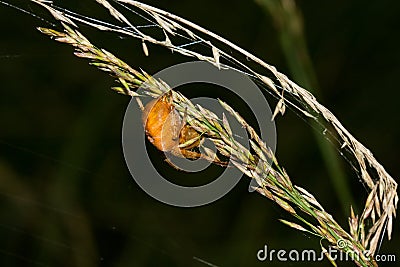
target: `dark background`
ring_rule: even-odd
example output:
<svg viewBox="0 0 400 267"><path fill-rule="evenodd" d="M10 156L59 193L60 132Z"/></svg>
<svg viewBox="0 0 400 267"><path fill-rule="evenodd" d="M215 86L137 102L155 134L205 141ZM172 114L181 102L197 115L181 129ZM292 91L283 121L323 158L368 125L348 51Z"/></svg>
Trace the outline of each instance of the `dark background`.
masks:
<svg viewBox="0 0 400 267"><path fill-rule="evenodd" d="M249 180L245 177L229 194L212 204L196 208L177 208L160 203L143 192L132 179L124 161L121 144L122 121L129 98L117 94L109 89L114 84L113 79L73 56L71 47L56 43L38 32L35 27L48 25L30 16L0 4L0 7L0 214L0 266L207 266L204 261L220 266L330 266L328 261L316 263L278 262L259 262L255 254L266 245L271 249L320 248L318 239L289 228L278 222L278 218L291 218L271 201L247 190ZM367 146L395 179L399 176L398 151L399 146L398 79L400 75L399 53L400 1L296 1L304 17L307 45L318 81L321 100L363 144ZM275 25L268 14L253 1L207 1L149 1L145 2L180 15L218 33L272 64L291 78L291 70L282 50ZM346 230L349 211L341 209L340 192L335 192L309 125L290 112L277 120L278 142L277 157L295 183L309 189ZM163 48L149 46L150 56L144 57L139 41L120 38L114 34L92 31L93 40L126 60L134 67L154 73L175 63L190 60L171 53ZM360 211L367 194L345 161L340 160L356 203L351 203ZM400 255L399 223L395 222L392 242L385 240L380 253ZM93 1L84 0L69 4L71 8L84 13L91 9ZM183 181L192 178L189 174L176 172L164 163L160 166ZM45 12L32 6L34 12ZM15 1L26 8L23 1ZM343 266L352 264L338 263Z"/></svg>

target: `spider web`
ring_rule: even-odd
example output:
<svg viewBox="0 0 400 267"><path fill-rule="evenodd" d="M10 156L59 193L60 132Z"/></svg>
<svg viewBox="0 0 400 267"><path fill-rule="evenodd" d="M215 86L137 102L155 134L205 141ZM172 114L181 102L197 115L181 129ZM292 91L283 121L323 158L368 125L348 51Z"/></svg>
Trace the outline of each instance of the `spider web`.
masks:
<svg viewBox="0 0 400 267"><path fill-rule="evenodd" d="M374 252L378 244L377 240L387 229L390 240L392 229L392 220L395 215L398 201L397 191L397 184L374 157L371 152L351 135L331 112L317 101L313 95L290 80L272 66L231 42L189 21L170 13L136 1L128 0L112 0L113 5L104 0L95 0L98 4L102 5L117 22L113 23L80 14L54 4L50 1L38 0L30 0L47 9L56 19L75 27L80 23L104 31L114 32L123 37L128 37L136 38L142 41L142 49L145 54L149 53L147 43L160 45L176 53L210 63L220 69L228 68L241 72L255 81L263 91L267 92L277 100L274 117L279 114L284 115L286 107L292 110L306 121L310 119L316 122L316 130L322 133L328 141L332 143L339 153L349 164L369 191L369 195L365 209L362 215L363 219L371 218L373 224L365 241L365 245L369 244L370 251ZM39 19L54 27L54 24L33 13L14 6L14 7ZM9 3L0 2L11 7ZM377 220L374 214L378 215Z"/></svg>

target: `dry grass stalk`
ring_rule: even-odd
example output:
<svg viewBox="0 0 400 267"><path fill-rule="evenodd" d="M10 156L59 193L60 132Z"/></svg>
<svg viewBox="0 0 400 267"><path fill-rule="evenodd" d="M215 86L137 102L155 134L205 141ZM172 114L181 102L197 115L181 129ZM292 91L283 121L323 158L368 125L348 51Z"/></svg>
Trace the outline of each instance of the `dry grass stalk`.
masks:
<svg viewBox="0 0 400 267"><path fill-rule="evenodd" d="M330 241L334 246L341 240L345 240L361 251L364 249L360 243L355 242L350 235L346 233L322 207L313 196L304 189L293 185L287 174L279 165L272 152L259 137L252 127L247 124L243 118L228 105L220 100L221 105L238 120L251 136L251 147L254 149L256 156L237 142L230 128L228 120L224 116L221 120L212 112L199 106L195 106L182 94L173 91L164 83L155 79L143 72L138 72L110 53L103 49L96 48L80 33L63 24L67 32L63 33L49 29L39 28L41 32L51 36L57 41L66 43L74 46L76 56L91 60L91 64L117 77L121 86L112 88L118 92L135 97L141 97L133 90L139 87L146 87L146 93L154 97L158 97L171 90L175 108L183 115L187 111L188 122L204 135L208 136L215 144L219 151L225 155L231 157L233 165L250 177L254 178L260 183L261 187L257 188L258 192L272 200L303 223L305 227L295 223L283 220L282 222L296 229L308 232ZM372 262L365 258L360 260L360 266L374 266ZM311 223L307 215L318 221L318 225ZM274 163L271 167L269 159Z"/></svg>
<svg viewBox="0 0 400 267"><path fill-rule="evenodd" d="M176 52L209 62L219 68L223 67L220 62L221 56L238 65L254 78L261 82L280 99L277 109L283 116L286 105L290 105L309 117L316 118L321 115L335 130L342 142L342 149L346 147L356 157L363 180L371 190L362 215L357 217L352 210L349 220L350 224L350 234L343 230L323 208L312 195L303 189L292 185L291 181L286 173L278 164L273 154L258 136L256 132L227 104L220 102L222 106L236 118L248 132L252 139L251 145L257 155L253 155L234 140L227 119L219 119L210 111L195 106L181 94L173 92L174 105L179 112L189 111L188 122L200 132L210 137L222 154L233 157L233 164L247 175L257 180L262 186L258 191L272 200L301 221L313 233L330 241L334 247L340 239L352 244L345 249L362 252L367 248L373 256L377 248L379 239L386 229L389 239L391 238L393 219L396 213L398 199L397 192L397 184L393 179L376 160L370 151L354 138L328 109L321 105L312 94L291 81L272 66L223 38L188 21L172 14L136 1L124 0L115 0L120 4L127 4L145 12L164 33L165 40L158 40L145 34L132 24L118 11L106 1L97 1L109 10L111 15L128 26L124 28L108 24L103 24L99 21L95 23L79 19L72 14L62 13L60 8L51 5L48 1L32 0L48 9L56 19L62 21L66 32L62 33L47 29L40 29L45 33L54 37L59 41L75 45L77 56L92 59L92 64L114 75L122 86L113 89L133 97L140 97L132 90L146 83L149 95L156 97L169 90L168 86L146 74L136 71L107 51L95 47L82 35L70 28L67 24L74 26L73 20L81 22L102 30L113 31L137 38L142 39L144 52L148 54L146 42L162 45ZM226 53L198 35L193 32L199 32L220 43L227 46L265 68L267 74L260 74ZM175 35L185 36L185 38L194 42L200 42L210 47L210 55L204 55L185 48L188 46L175 46L171 41ZM360 252L360 260L355 262L361 266L375 266L373 259L364 257ZM292 205L318 221L318 226L299 215ZM375 170L379 177L375 180L371 178L368 168ZM285 222L297 229L304 228L293 223ZM368 228L366 220L372 220L373 226ZM272 168L265 159L272 159L273 164ZM283 94L291 96L291 101Z"/></svg>

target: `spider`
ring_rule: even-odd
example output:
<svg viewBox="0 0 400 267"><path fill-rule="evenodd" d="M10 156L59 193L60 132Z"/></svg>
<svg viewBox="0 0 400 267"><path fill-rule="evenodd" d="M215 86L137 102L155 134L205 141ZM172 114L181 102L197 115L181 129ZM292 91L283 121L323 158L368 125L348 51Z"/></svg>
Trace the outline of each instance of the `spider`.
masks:
<svg viewBox="0 0 400 267"><path fill-rule="evenodd" d="M213 159L203 154L197 152L192 149L200 147L204 138L203 135L198 132L191 126L187 123L185 117L182 119L178 112L174 107L172 103L172 92L170 91L159 98L151 101L144 107L143 112L142 119L146 135L149 141L159 150L164 152L168 152L175 156L191 159L197 159L202 158L222 166L227 166L227 163L221 161L216 157Z"/></svg>

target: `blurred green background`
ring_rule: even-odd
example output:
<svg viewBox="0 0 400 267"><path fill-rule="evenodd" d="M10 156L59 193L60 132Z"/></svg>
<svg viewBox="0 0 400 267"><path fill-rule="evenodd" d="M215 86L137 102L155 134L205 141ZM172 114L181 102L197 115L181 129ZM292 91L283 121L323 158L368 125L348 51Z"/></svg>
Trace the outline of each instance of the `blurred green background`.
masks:
<svg viewBox="0 0 400 267"><path fill-rule="evenodd" d="M255 254L266 245L271 249L320 248L318 239L289 228L276 220L290 217L269 200L247 190L249 179L245 177L228 195L213 203L199 208L177 208L160 203L143 192L132 179L124 161L121 144L122 121L129 98L114 93L109 88L114 85L113 79L73 56L71 47L57 43L35 31L35 27L48 25L16 10L0 5L0 78L0 204L0 266L181 266L226 266L329 266L329 262L259 262ZM275 66L301 85L318 90L319 98L363 144L367 146L396 180L400 173L398 154L400 132L398 110L400 66L400 53L398 46L400 39L400 1L277 1L216 1L145 1L179 15L218 33ZM277 119L278 142L277 157L295 183L309 189L346 230L349 211L344 208L353 205L359 212L368 193L342 158L336 157L334 170L321 151L326 151L309 125L291 111ZM118 35L88 30L94 42L120 56L133 66L154 73L173 64L189 60L162 48L149 45L150 57L145 57L137 40L121 39ZM399 225L396 221L392 241L384 240L380 253L400 255ZM85 0L68 3L69 7L86 14L97 14L92 10L94 1ZM159 159L158 166L183 182L198 177L175 171ZM303 16L304 30L292 35L291 29L300 29ZM41 9L31 6L33 11L46 15ZM394 263L382 263L381 266L398 266ZM354 266L340 261L339 266ZM216 167L211 171L221 171Z"/></svg>

